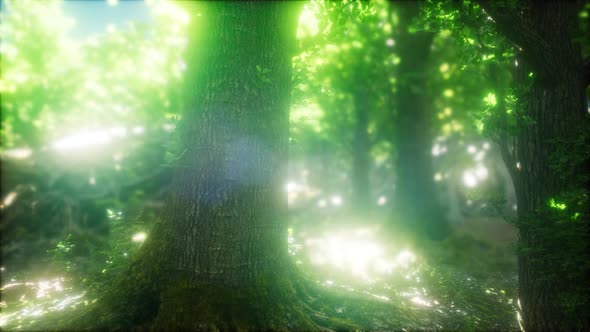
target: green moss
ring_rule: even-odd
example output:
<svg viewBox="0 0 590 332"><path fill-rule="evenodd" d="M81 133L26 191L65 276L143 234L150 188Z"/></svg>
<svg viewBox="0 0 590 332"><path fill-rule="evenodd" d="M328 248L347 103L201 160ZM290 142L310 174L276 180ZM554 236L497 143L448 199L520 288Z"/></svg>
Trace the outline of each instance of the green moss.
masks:
<svg viewBox="0 0 590 332"><path fill-rule="evenodd" d="M175 282L162 292L162 302L156 318L150 325L152 330L167 330L176 329L199 330L229 330L250 331L273 330L279 331L292 330L317 330L318 326L306 316L305 307L297 297L288 281L283 279L274 280L262 278L252 285L235 287L211 284L207 285L193 286L190 279L179 280Z"/></svg>

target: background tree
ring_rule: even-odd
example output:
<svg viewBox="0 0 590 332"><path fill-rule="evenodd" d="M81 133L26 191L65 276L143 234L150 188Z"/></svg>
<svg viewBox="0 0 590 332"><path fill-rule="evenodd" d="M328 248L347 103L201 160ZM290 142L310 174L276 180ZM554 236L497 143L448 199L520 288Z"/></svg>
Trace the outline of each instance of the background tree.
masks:
<svg viewBox="0 0 590 332"><path fill-rule="evenodd" d="M435 192L433 174L431 149L434 139L432 106L427 79L431 74L428 68L433 68L429 64L429 56L434 36L433 32L421 31L412 23L420 15L421 5L417 2L404 2L396 4L398 21L392 37L396 44L394 50L399 60L395 72L395 93L393 97L394 116L392 121L394 125L393 134L397 155L395 166L396 180L394 215L399 223L412 229L414 233L433 239L442 239L447 236L449 229Z"/></svg>
<svg viewBox="0 0 590 332"><path fill-rule="evenodd" d="M303 45L315 45L305 50L295 58L296 78L302 81L296 88L296 93L302 94L301 102L312 103L321 110L321 135L330 139L330 144L326 150L332 150L346 162L334 166L346 170L350 197L351 213L366 217L368 212L374 208L375 192L370 180L374 168L373 157L375 148L380 141L378 130L377 114L384 104L384 92L389 88L389 83L375 63L382 63L387 67L388 48L384 40L384 34L373 4L365 1L323 3L311 2L309 11L318 16L318 30L321 37L305 36L302 40ZM293 125L297 131L298 122L294 121ZM300 112L295 107L294 116Z"/></svg>

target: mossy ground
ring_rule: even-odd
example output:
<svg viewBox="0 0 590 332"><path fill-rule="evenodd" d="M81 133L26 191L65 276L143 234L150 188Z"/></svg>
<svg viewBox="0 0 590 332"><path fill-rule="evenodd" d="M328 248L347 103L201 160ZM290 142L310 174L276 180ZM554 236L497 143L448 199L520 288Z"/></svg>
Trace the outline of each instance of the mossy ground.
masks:
<svg viewBox="0 0 590 332"><path fill-rule="evenodd" d="M95 287L84 296L87 305L80 304L74 309L48 312L34 322L13 323L2 327L8 329L47 330L207 330L241 330L246 331L277 330L306 331L325 329L340 331L365 330L412 330L429 329L474 330L512 330L517 328L515 316L516 283L513 248L492 246L462 235L454 236L443 242L425 244L415 250L418 258L407 274L395 274L384 276L372 283L354 283L345 270L331 270L326 267L312 266L306 258L305 237L300 236L301 232L294 230L295 241L292 246L303 245L304 249L293 253L292 263L300 262L297 267L289 266L289 273L274 275L261 274L259 278L246 287L194 284L189 277L174 273L158 274L156 269L163 263L155 251L142 251L144 256L133 257L124 271L108 282ZM413 302L415 295L429 301L428 305ZM159 246L158 239L153 239L144 246ZM158 275L169 275L168 280L153 277ZM307 234L317 234L319 230L308 230ZM398 246L411 245L407 243L397 242ZM334 225L326 225L326 229L333 230ZM334 284L325 284L329 278Z"/></svg>

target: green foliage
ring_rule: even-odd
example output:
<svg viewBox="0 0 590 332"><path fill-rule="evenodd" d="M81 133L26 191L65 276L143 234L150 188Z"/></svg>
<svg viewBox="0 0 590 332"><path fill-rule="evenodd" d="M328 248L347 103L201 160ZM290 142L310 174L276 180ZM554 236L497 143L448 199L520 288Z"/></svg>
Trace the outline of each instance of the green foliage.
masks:
<svg viewBox="0 0 590 332"><path fill-rule="evenodd" d="M64 240L59 241L55 248L47 251L51 258L55 263L59 265L63 264L65 272L72 272L72 261L71 263L73 249L76 245L72 240L72 235L68 234Z"/></svg>
<svg viewBox="0 0 590 332"><path fill-rule="evenodd" d="M447 79L454 76L449 82L454 88L462 92L463 100L452 100L454 109L474 108L474 110L455 120L467 125L461 128L466 130L465 135L482 134L498 142L515 133L517 112L516 103L518 94L511 85L512 75L524 65L519 62L512 44L497 32L493 21L482 9L476 1L453 2L449 1L430 1L424 10L423 23L427 29L439 32L439 36L435 42L438 47L446 47L446 51L457 56L450 63L456 64L456 70L445 75ZM450 133L452 128L447 125L446 134ZM477 101L478 95L483 96Z"/></svg>
<svg viewBox="0 0 590 332"><path fill-rule="evenodd" d="M130 258L137 253L143 242L142 234L146 233L151 227L153 220L134 220L124 217L121 211L107 209L111 234L105 238L98 238L83 234L68 234L63 240L59 241L55 248L47 251L52 266L57 270L66 272L91 290L98 290L125 270Z"/></svg>
<svg viewBox="0 0 590 332"><path fill-rule="evenodd" d="M64 16L60 9L60 1L4 1L5 9L2 13L2 27L0 33L2 48L0 86L2 114L2 136L3 148L15 146L38 144L44 137L40 131L52 130L57 123L51 115L55 111L64 109L72 102L66 92L75 89L76 81L80 76L75 65L63 66L67 63L74 64L75 54L65 35L72 26L72 20Z"/></svg>
<svg viewBox="0 0 590 332"><path fill-rule="evenodd" d="M183 91L179 88L186 65L183 61L188 15L167 2L155 2L147 5L153 21L150 25L131 22L121 29L113 28L85 39L72 39L70 32L73 20L63 13L63 1L3 1L1 36L2 40L0 84L2 160L3 166L3 196L12 190L20 194L20 188L29 188L33 194L20 195L13 206L3 211L3 217L14 221L5 230L9 241L44 239L42 253L61 239L63 245L71 240L76 246L68 253L54 247L52 254L69 265L70 270L85 269L83 261L68 259L101 248L100 235L92 234L102 225L105 206L121 208L130 200L131 193L139 187L149 190L148 200L159 196L167 184L161 164L177 159L182 155L177 140L168 140L181 114ZM26 152L14 157L11 151ZM25 238L17 235L26 230ZM71 233L70 239L59 238ZM20 257L23 262L31 257Z"/></svg>
<svg viewBox="0 0 590 332"><path fill-rule="evenodd" d="M184 28L183 21L176 18L170 10L165 11L160 7L170 4L155 4L151 7L156 23L152 28L131 22L125 30L111 30L107 33L82 41L70 39L68 33L73 21L62 13L60 0L43 2L33 1L5 1L7 10L3 12L2 40L2 73L0 81L0 92L2 96L2 128L3 148L27 146L34 149L44 148L47 140L54 140L67 133L72 133L80 128L95 129L101 126L139 125L158 127L165 123L165 114L179 114L178 84L185 66L182 61Z"/></svg>

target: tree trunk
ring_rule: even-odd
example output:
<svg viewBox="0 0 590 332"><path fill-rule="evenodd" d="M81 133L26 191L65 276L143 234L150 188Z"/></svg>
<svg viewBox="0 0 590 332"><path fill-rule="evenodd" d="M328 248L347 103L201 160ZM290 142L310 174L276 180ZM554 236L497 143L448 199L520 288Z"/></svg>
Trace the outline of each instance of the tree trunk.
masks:
<svg viewBox="0 0 590 332"><path fill-rule="evenodd" d="M518 46L532 74L532 80L527 69L520 78L533 83L518 96L520 101L516 150L514 155L504 154L514 179L518 205L519 248L518 252L519 296L524 330L529 331L551 331L590 330L590 288L586 279L590 274L590 247L588 183L587 169L589 165L590 127L585 103L583 63L578 45L572 42L571 24L575 24L577 12L575 2L521 2L518 12L486 2L480 3L495 20L499 30Z"/></svg>
<svg viewBox="0 0 590 332"><path fill-rule="evenodd" d="M193 14L185 95L186 104L181 125L181 155L174 167L176 171L171 190L160 221L156 224L137 259L107 301L112 317L97 325L124 328L137 327L155 330L307 330L316 328L305 316L294 290L287 247L286 213L286 196L283 190L287 160L292 48L294 41L298 4L279 2L223 2L187 3L193 13L202 9L202 17Z"/></svg>
<svg viewBox="0 0 590 332"><path fill-rule="evenodd" d="M590 274L589 264L590 242L587 207L578 206L581 202L588 203L584 177L583 161L587 156L588 142L579 141L589 130L587 117L585 113L584 90L577 73L568 70L561 81L555 82L537 80L523 97L524 111L532 123L521 127L517 139L516 160L519 166L516 170L515 177L518 207L519 249L519 295L525 331L589 330L590 326L589 292L587 278ZM563 62L564 68L571 68L571 64ZM580 217L575 217L575 213L581 213ZM574 54L568 62L576 58ZM565 209L559 207L563 202Z"/></svg>
<svg viewBox="0 0 590 332"><path fill-rule="evenodd" d="M435 193L433 175L431 150L433 141L432 118L428 96L427 73L426 69L430 52L431 45L434 35L429 32L422 32L410 33L409 28L414 18L418 17L420 10L420 2L407 1L394 3L398 10L399 24L397 28L398 33L394 36L396 44L394 51L401 60L397 67L396 77L397 81L397 90L394 97L395 108L394 125L394 140L397 154L396 165L397 175L394 206L394 215L400 224L409 227L413 233L433 239L441 239L446 237L449 228Z"/></svg>
<svg viewBox="0 0 590 332"><path fill-rule="evenodd" d="M353 147L352 180L352 203L355 212L362 216L366 214L370 208L370 188L369 179L370 157L370 145L368 133L369 109L368 91L362 87L358 87L358 90L354 92L354 116L355 122Z"/></svg>
<svg viewBox="0 0 590 332"><path fill-rule="evenodd" d="M562 82L557 86L548 86L539 82L534 84L523 100L527 104L526 111L535 123L522 129L518 136L517 157L520 167L516 177L516 188L518 205L519 247L519 295L525 331L566 330L588 330L590 326L588 320L590 309L588 305L589 294L587 285L589 255L589 244L588 220L570 220L580 209L576 206L570 207L568 216L560 211L551 211L549 207L552 198L558 205L579 184L570 181L577 177L573 171L554 167L552 159L575 140L575 135L581 133L576 129L584 120L580 117L574 116L575 109L581 109L580 94L583 90L574 82Z"/></svg>

